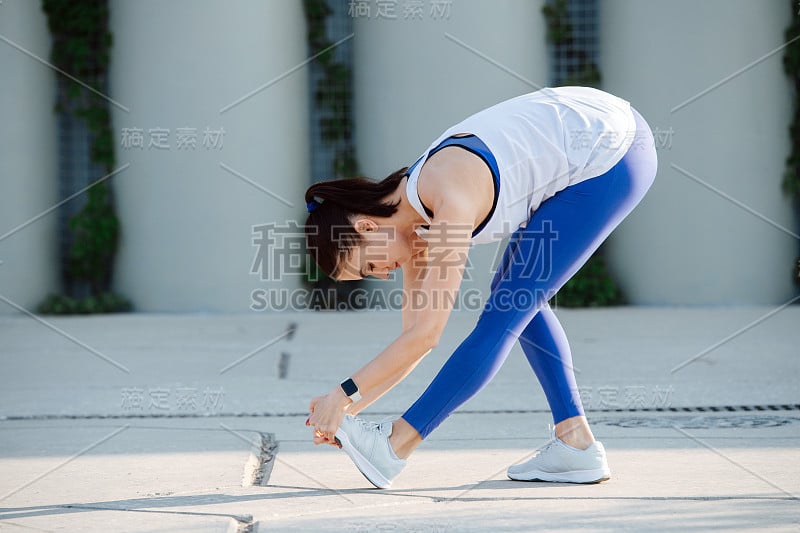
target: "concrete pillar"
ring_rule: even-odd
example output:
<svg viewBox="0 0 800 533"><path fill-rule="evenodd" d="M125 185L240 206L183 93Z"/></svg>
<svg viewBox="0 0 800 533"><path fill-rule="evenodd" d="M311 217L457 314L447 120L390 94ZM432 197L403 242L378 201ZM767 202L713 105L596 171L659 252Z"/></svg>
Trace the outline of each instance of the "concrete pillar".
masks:
<svg viewBox="0 0 800 533"><path fill-rule="evenodd" d="M305 220L303 194L308 183L308 89L306 68L293 69L307 58L305 22L300 2L246 0L232 5L212 1L134 2L116 0L111 3L111 26L114 36L111 79L114 98L131 111L113 109L119 165L131 164L115 181L122 232L115 289L131 298L139 311L248 311L252 291L263 287L299 287L300 276L281 276L270 284L249 273L257 250L252 243L253 225ZM142 130L143 148L122 146L136 129ZM155 147L152 130L166 132L165 148ZM181 143L179 137L191 139L194 132L196 148ZM204 146L206 128L211 133Z"/></svg>
<svg viewBox="0 0 800 533"><path fill-rule="evenodd" d="M792 297L791 268L797 249L796 228L788 198L781 191L781 180L789 148L788 127L791 116L790 85L782 70L782 51L763 57L784 43L784 31L791 18L787 2L753 2L746 0L643 2L636 0L606 0L601 3L601 43L604 89L629 100L663 136L658 140L659 174L646 199L611 237L608 249L611 268L634 304L779 304ZM712 186L731 198L711 191Z"/></svg>
<svg viewBox="0 0 800 533"><path fill-rule="evenodd" d="M0 69L3 73L3 89L0 93L0 115L2 122L0 129L0 295L28 310L35 311L35 307L48 293L57 291L60 267L58 262L56 216L55 210L24 227L20 227L58 202L56 118L54 113L55 73L31 54L48 61L50 50L50 37L45 15L42 11L40 3L23 0L6 0L0 7ZM19 310L0 301L0 313L15 314Z"/></svg>
<svg viewBox="0 0 800 533"><path fill-rule="evenodd" d="M501 0L490 2L470 0L452 3L444 13L434 11L432 3L425 2L421 13L408 13L400 2L392 18L385 13L378 13L373 3L370 14L356 13L354 43L356 140L359 161L363 174L379 180L401 167L410 165L442 131L475 112L503 100L547 85L547 57L544 20L541 14L542 0ZM473 246L461 291L477 290L487 297L492 267L499 261L505 242ZM373 281L370 286L387 288L387 281Z"/></svg>

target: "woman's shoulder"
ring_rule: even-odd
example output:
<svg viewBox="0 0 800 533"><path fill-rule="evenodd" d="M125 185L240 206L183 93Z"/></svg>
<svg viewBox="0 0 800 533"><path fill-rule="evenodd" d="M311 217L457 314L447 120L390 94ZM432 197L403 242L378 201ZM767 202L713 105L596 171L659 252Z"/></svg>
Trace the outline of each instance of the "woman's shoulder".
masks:
<svg viewBox="0 0 800 533"><path fill-rule="evenodd" d="M490 171L482 159L471 152L454 146L441 149L431 156L420 171L417 183L417 192L423 204L431 209L435 215L445 203L456 202L472 209L481 209L486 199L490 202L493 197L493 179Z"/></svg>

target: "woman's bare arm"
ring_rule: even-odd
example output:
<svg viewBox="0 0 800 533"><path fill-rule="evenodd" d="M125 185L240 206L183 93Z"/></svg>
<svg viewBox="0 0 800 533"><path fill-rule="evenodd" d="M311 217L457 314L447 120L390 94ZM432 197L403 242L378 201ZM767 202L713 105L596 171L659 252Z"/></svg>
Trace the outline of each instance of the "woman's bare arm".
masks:
<svg viewBox="0 0 800 533"><path fill-rule="evenodd" d="M437 221L431 224L429 231L427 267L420 281L420 297L414 304L414 323L376 357L351 376L359 388L361 395L376 399L409 373L430 350L437 345L455 302L469 251L474 215L467 202L462 202L451 193L451 201L447 204L439 206ZM349 402L342 392L343 405Z"/></svg>
<svg viewBox="0 0 800 533"><path fill-rule="evenodd" d="M436 216L429 226L427 267L421 280L420 301L414 302L413 324L402 332L388 347L351 376L363 397L376 399L411 371L430 350L437 345L456 301L468 255L477 211L482 198L459 182L457 168L431 178L428 193ZM326 395L312 399L309 409L311 413L309 421L323 436L315 439L315 443L328 442L339 426L348 406L355 407L338 384ZM428 177L437 172L432 169L427 172Z"/></svg>
<svg viewBox="0 0 800 533"><path fill-rule="evenodd" d="M448 204L439 206L436 219L431 225L428 234L428 266L422 281L421 295L426 297L415 303L415 320L413 326L402 333L382 352L351 376L362 396L370 398L374 401L410 372L429 351L437 345L455 303L466 263L471 241L474 214L467 199L458 198L458 192L450 192L451 200ZM311 424L326 435L333 435L338 428L347 407L355 407L338 384L327 395L315 398L311 403Z"/></svg>
<svg viewBox="0 0 800 533"><path fill-rule="evenodd" d="M409 375L422 360L422 357L408 367L400 371L378 387L374 388L365 395L362 395L362 400L349 405L347 409L347 413L354 415L358 414L381 397ZM427 351L423 356L427 355Z"/></svg>
<svg viewBox="0 0 800 533"><path fill-rule="evenodd" d="M422 282L427 266L427 248L423 248L420 253L412 257L403 267L402 333L406 332L412 328L416 322L416 310L413 306L414 302L414 294L422 290ZM362 411L381 397L408 376L422 359L432 349L430 349L408 367L401 369L388 380L372 390L367 394L362 394L362 399L348 407L348 413L355 415Z"/></svg>
<svg viewBox="0 0 800 533"><path fill-rule="evenodd" d="M402 332L407 332L416 322L418 308L417 310L413 302L417 301L416 295L423 290L422 280L424 279L428 266L428 259L427 246L420 253L414 256L402 267L403 273L402 325Z"/></svg>

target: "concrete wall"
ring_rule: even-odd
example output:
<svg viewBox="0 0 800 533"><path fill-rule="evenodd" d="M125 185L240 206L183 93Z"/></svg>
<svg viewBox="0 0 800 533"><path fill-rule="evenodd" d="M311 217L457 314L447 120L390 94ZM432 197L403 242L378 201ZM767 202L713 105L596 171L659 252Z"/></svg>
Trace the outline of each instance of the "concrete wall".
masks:
<svg viewBox="0 0 800 533"><path fill-rule="evenodd" d="M22 0L5 0L0 7L0 35L11 42L0 41L0 69L3 79L0 94L0 252L0 295L32 312L48 292L57 290L59 268L57 250L56 211L52 212L13 233L12 231L57 203L57 169L56 120L53 112L55 89L55 73L48 67L27 54L33 54L44 60L49 59L50 39L45 17L39 3ZM19 310L0 300L0 313L17 314Z"/></svg>
<svg viewBox="0 0 800 533"><path fill-rule="evenodd" d="M252 244L252 225L302 219L305 208L302 195L308 183L307 70L301 68L232 107L227 106L295 67L307 57L304 17L301 2L241 1L234 6L219 2L186 0L170 2L116 0L111 3L111 29L114 35L111 79L113 96L131 111L114 110L113 121L118 140L118 162L132 165L115 181L123 232L114 288L130 297L139 311L245 311L250 305L251 290L269 287L250 272L256 250ZM144 148L122 148L123 128L144 129ZM197 149L177 148L177 128L197 128ZM149 148L149 129L169 129L169 149ZM222 147L202 147L204 129L225 130ZM286 287L300 284L297 276L273 284ZM265 192L246 182L255 181Z"/></svg>
<svg viewBox="0 0 800 533"><path fill-rule="evenodd" d="M782 45L790 14L787 2L754 2L747 0L644 2L637 0L604 0L601 4L601 42L604 88L631 101L655 129L674 132L671 148L659 145L659 172L651 191L634 213L617 230L609 242L611 266L633 303L720 304L752 303L775 304L789 300L794 292L790 281L792 261L798 251L797 239L704 187L699 180L718 189L781 226L796 233L789 200L781 193L780 183L789 146L787 127L791 116L790 86L782 70L782 50L767 58L680 109L672 109ZM682 174L673 164L694 176Z"/></svg>
<svg viewBox="0 0 800 533"><path fill-rule="evenodd" d="M235 8L212 2L114 1L111 6L113 35L111 96L130 110L113 109L118 165L131 164L113 180L123 229L115 286L144 311L246 311L252 289L297 286L298 276L267 284L250 273L254 255L252 225L305 219L302 195L308 184L308 111L306 70L302 68L276 80L308 57L301 2L239 2ZM673 108L781 45L790 14L784 2L761 3L742 0L655 2L604 0L601 4L603 88L632 101L656 129L675 132L659 144L660 173L648 197L612 237L608 247L612 269L634 304L781 303L793 296L790 271L798 240L703 186L713 186L782 227L797 232L789 202L779 187L789 143L786 129L791 115L790 87L781 67L781 50L680 109ZM377 178L412 162L442 130L474 111L547 83L547 59L540 0L454 1L446 15L433 16L426 2L420 20L405 20L401 2L393 20L373 13L355 18L355 103L358 155L364 174ZM0 42L0 66L6 74L0 98L0 236L57 203L56 121L53 114L54 74L48 67L6 42ZM0 295L30 310L58 285L56 218L53 212L0 241ZM49 35L39 2L3 0L0 35L46 60L49 55ZM474 247L464 289L487 290L492 268L505 243ZM122 147L123 129L143 129L143 148ZM204 129L225 130L221 149L202 147ZM197 148L177 148L178 128L195 128ZM150 129L168 129L167 149L150 147ZM226 107L259 87L265 88L235 106ZM375 281L370 286L392 288L391 284ZM0 313L17 311L4 302Z"/></svg>
<svg viewBox="0 0 800 533"><path fill-rule="evenodd" d="M505 99L534 90L547 84L547 57L544 24L540 0L507 0L488 2L470 0L452 3L448 16L433 16L427 2L421 18L406 19L402 9L398 7L395 20L373 12L370 17L358 16L355 21L354 58L356 137L359 162L364 174L379 180L397 169L411 164L441 132L472 113ZM494 263L498 263L505 242L473 247L461 292L480 290L486 297ZM395 283L377 280L368 282L368 286L385 290L400 286L400 275Z"/></svg>

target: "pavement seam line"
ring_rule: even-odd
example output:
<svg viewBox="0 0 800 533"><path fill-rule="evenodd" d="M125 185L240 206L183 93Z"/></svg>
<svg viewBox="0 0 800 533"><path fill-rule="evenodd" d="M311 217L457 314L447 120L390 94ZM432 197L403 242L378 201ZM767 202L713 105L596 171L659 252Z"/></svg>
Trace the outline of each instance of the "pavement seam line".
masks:
<svg viewBox="0 0 800 533"><path fill-rule="evenodd" d="M105 511L132 512L160 514L181 515L196 516L230 518L234 520L238 523L244 523L253 524L253 517L250 515L240 515L224 513L208 513L192 511L179 511L155 509L137 509L121 507L74 504L57 505L58 508L81 509Z"/></svg>

